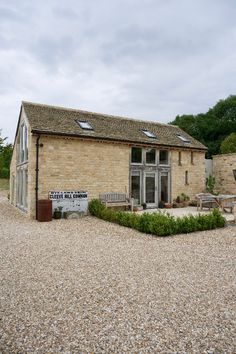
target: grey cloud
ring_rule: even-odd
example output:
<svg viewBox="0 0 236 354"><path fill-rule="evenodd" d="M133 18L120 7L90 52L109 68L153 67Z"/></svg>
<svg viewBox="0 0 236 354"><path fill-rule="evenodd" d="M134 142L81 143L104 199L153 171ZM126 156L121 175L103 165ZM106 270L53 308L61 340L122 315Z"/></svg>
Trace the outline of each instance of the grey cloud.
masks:
<svg viewBox="0 0 236 354"><path fill-rule="evenodd" d="M206 110L219 99L233 93L234 85L236 54L235 46L236 36L235 18L236 14L236 6L234 1L208 0L145 0L89 1L63 0L59 2L55 0L43 0L39 2L28 0L13 0L0 6L0 57L0 126L9 137L13 138L21 99L74 107L107 113L135 116L146 119L154 119L165 122L173 120L177 114L188 113L197 113Z"/></svg>

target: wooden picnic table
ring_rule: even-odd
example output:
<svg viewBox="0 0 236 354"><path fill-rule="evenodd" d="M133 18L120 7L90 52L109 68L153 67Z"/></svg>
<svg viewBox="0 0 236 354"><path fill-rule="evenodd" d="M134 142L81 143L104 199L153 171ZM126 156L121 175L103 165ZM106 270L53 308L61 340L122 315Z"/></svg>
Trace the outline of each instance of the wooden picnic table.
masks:
<svg viewBox="0 0 236 354"><path fill-rule="evenodd" d="M209 208L209 210L214 207L218 207L223 211L227 212L227 209L230 209L231 214L234 206L233 202L234 203L236 200L236 195L224 194L214 195L210 193L201 193L196 195L197 201L197 210L200 206L200 210L202 210L204 206L205 207Z"/></svg>
<svg viewBox="0 0 236 354"><path fill-rule="evenodd" d="M208 208L209 210L214 207L220 207L219 201L217 200L215 195L213 195L210 193L200 193L196 195L197 203L197 211L199 207L201 211L203 208L204 207Z"/></svg>
<svg viewBox="0 0 236 354"><path fill-rule="evenodd" d="M231 214L234 206L233 202L234 203L236 200L236 195L224 194L220 194L217 196L215 196L218 201L220 207L222 211L228 212L227 211L226 209L230 209Z"/></svg>

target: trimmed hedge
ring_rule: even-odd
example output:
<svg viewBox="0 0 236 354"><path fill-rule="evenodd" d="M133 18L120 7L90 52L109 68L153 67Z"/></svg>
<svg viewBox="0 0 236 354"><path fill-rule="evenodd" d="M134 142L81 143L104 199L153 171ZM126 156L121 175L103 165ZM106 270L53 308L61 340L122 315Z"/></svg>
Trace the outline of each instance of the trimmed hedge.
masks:
<svg viewBox="0 0 236 354"><path fill-rule="evenodd" d="M165 214L158 212L150 214L148 213L138 214L121 211L116 211L113 209L106 208L98 199L94 199L89 202L89 210L90 214L104 220L116 223L120 225L132 228L145 233L161 236L165 236L183 233L187 233L220 228L225 226L225 220L218 209L214 209L210 214L204 215L199 214L195 216L191 215L182 217L175 218L167 213Z"/></svg>

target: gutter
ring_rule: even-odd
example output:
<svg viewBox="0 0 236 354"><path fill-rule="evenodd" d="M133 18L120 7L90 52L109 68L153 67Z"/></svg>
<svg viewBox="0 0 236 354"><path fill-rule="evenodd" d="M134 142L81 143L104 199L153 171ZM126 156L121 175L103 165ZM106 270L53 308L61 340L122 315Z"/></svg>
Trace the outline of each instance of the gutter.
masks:
<svg viewBox="0 0 236 354"><path fill-rule="evenodd" d="M41 135L39 134L36 140L36 166L35 170L36 172L35 187L35 191L36 209L36 220L38 220L38 193L39 187L38 189L39 181L39 147L41 147L44 145L39 143L39 142Z"/></svg>

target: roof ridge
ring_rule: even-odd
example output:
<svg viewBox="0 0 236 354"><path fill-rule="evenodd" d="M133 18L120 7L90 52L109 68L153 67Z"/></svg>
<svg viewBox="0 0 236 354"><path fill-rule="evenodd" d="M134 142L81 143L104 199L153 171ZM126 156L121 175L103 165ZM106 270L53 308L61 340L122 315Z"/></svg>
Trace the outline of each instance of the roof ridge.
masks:
<svg viewBox="0 0 236 354"><path fill-rule="evenodd" d="M68 108L63 106L59 106L46 104L37 103L28 101L22 101L22 105L26 104L39 106L42 107L46 107L64 110L69 111L79 112L79 113L96 115L101 117L102 116L106 117L115 118L126 120L134 121L142 123L149 123L158 125L163 126L173 127L177 129L180 127L166 123L162 123L154 121L141 119L138 119L130 117L115 115L111 114L101 113L84 110L72 108Z"/></svg>

